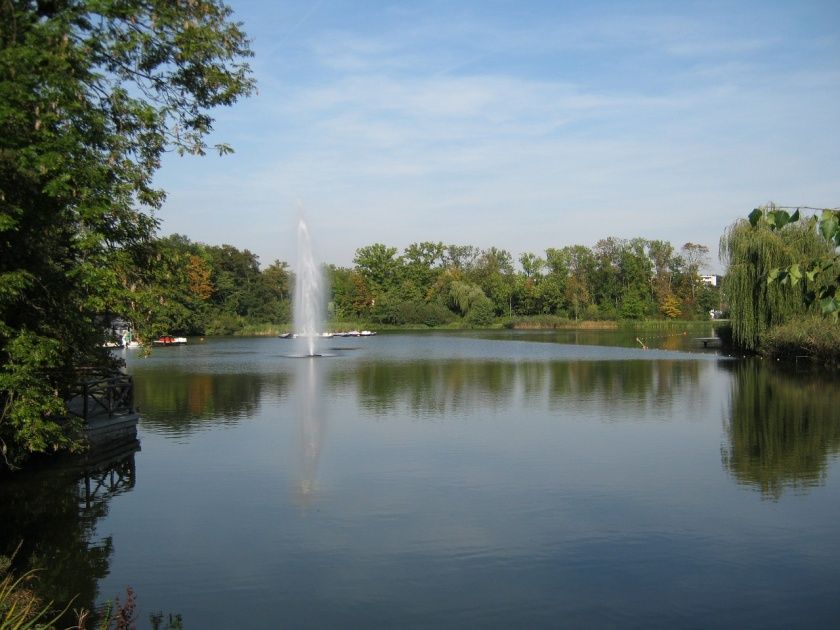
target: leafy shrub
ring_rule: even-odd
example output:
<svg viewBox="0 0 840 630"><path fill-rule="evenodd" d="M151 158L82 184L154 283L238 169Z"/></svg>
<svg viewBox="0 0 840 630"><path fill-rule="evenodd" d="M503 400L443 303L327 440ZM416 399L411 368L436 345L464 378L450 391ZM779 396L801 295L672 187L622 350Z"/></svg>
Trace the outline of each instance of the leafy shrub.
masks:
<svg viewBox="0 0 840 630"><path fill-rule="evenodd" d="M490 299L485 297L483 300L479 299L474 302L466 315L465 320L469 325L476 326L486 326L492 324L495 318L495 311L493 303Z"/></svg>
<svg viewBox="0 0 840 630"><path fill-rule="evenodd" d="M620 313L622 318L627 319L643 319L645 315L646 307L645 303L637 293L633 292L629 292L623 296Z"/></svg>
<svg viewBox="0 0 840 630"><path fill-rule="evenodd" d="M231 335L242 329L246 323L243 317L234 314L224 313L212 319L208 324L206 333L209 335Z"/></svg>
<svg viewBox="0 0 840 630"><path fill-rule="evenodd" d="M455 314L442 304L437 303L423 304L423 308L419 310L422 319L422 323L430 327L444 325L452 322L456 318Z"/></svg>
<svg viewBox="0 0 840 630"><path fill-rule="evenodd" d="M818 315L813 315L808 317L796 319L772 328L761 337L761 349L763 353L772 358L790 360L800 356L809 356L819 363L840 366L840 324Z"/></svg>

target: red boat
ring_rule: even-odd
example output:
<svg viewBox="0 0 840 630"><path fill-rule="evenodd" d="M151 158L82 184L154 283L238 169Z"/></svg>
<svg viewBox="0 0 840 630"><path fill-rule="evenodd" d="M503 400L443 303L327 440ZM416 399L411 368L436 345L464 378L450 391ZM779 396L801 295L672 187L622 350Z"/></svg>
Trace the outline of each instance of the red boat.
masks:
<svg viewBox="0 0 840 630"><path fill-rule="evenodd" d="M162 336L158 339L152 341L152 345L159 346L183 345L187 343L187 338L185 337Z"/></svg>

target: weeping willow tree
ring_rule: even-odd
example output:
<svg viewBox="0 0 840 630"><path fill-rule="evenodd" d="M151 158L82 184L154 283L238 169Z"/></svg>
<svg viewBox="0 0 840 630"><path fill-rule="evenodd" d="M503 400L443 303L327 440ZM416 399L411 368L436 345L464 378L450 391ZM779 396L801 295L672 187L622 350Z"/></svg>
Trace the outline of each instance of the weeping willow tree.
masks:
<svg viewBox="0 0 840 630"><path fill-rule="evenodd" d="M829 252L829 245L803 221L792 221L781 229L771 229L766 222L739 220L729 227L721 239L720 246L721 259L729 266L722 288L729 299L733 341L742 348L754 351L758 348L761 336L770 328L803 314L809 309L806 297L810 288L807 280L794 286L790 283L767 281L775 270L799 264L804 265ZM766 214L775 212L773 205L759 209Z"/></svg>
<svg viewBox="0 0 840 630"><path fill-rule="evenodd" d="M453 281L450 288L450 299L453 305L462 313L469 324L482 326L491 324L494 315L492 302L478 285L472 283L459 281Z"/></svg>

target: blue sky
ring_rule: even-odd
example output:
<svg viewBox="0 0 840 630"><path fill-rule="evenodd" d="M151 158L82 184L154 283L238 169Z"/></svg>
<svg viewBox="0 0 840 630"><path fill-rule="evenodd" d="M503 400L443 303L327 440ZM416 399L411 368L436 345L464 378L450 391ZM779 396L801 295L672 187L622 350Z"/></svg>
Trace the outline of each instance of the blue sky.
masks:
<svg viewBox="0 0 840 630"><path fill-rule="evenodd" d="M167 157L157 179L170 195L160 214L162 233L180 232L197 241L251 249L265 266L277 258L295 264L295 226L301 213L307 218L321 261L350 266L356 249L377 242L400 248L425 240L508 249L514 256L572 244L590 245L607 236L667 239L677 247L688 241L708 245L717 269L717 242L726 226L760 204L840 206L840 2L672 2L409 1L405 2L228 0L253 41L259 95L216 113L214 140L232 143L237 153L223 157Z"/></svg>

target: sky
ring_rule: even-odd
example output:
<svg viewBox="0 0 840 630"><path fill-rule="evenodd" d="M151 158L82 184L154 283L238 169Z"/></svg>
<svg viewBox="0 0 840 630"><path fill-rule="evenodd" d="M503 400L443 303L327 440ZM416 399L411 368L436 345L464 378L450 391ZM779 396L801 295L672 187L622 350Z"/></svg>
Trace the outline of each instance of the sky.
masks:
<svg viewBox="0 0 840 630"><path fill-rule="evenodd" d="M159 215L162 234L180 233L205 244L230 244L257 254L263 267L278 258L295 266L297 220L306 218L320 261L350 267L357 249L377 242L400 249L424 241L507 249L513 256L576 244L591 246L605 237L663 239L678 247L689 241L710 247L712 271L721 271L717 256L719 238L729 224L769 201L785 206L840 207L840 5L839 1L615 2L420 0L381 2L357 0L227 0L252 40L258 95L217 111L211 141L232 144L232 156L166 157L156 181L169 195Z"/></svg>

